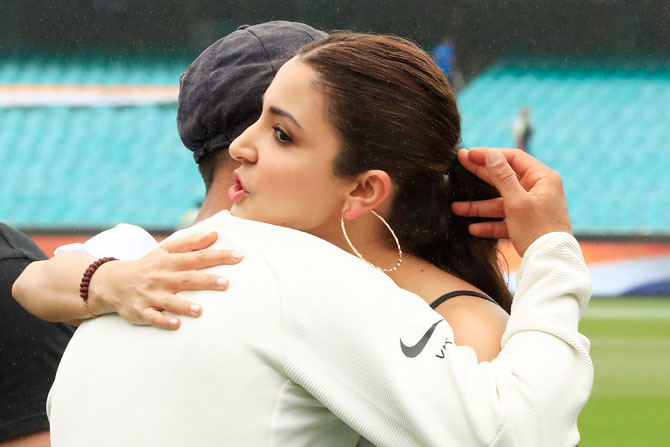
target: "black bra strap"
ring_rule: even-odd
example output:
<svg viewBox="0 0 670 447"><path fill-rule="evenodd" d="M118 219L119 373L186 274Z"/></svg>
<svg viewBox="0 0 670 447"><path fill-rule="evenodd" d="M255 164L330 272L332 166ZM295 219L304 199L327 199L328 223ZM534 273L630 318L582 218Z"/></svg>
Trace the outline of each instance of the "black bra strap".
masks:
<svg viewBox="0 0 670 447"><path fill-rule="evenodd" d="M449 299L458 296L470 296L482 298L492 302L498 304L497 302L490 297L484 294L478 292L465 290L460 290L447 293L438 298L433 302L429 305L432 309L436 309L440 304Z"/></svg>

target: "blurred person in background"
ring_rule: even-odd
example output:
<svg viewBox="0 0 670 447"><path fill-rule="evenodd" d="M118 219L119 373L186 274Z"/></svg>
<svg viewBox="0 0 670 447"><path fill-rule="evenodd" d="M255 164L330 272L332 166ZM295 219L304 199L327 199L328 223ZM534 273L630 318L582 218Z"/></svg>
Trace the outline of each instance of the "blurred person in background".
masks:
<svg viewBox="0 0 670 447"><path fill-rule="evenodd" d="M533 130L530 121L530 107L523 107L518 115L514 120L512 124L512 133L514 137L516 147L525 152L529 152L529 142L532 136Z"/></svg>
<svg viewBox="0 0 670 447"><path fill-rule="evenodd" d="M452 87L456 92L460 91L464 86L465 82L457 64L457 52L451 36L445 36L439 44L433 49L433 58L444 74Z"/></svg>
<svg viewBox="0 0 670 447"><path fill-rule="evenodd" d="M0 397L0 446L49 446L49 424L46 412L46 403L47 395L63 352L74 331L72 327L63 323L53 323L41 320L27 312L11 296L11 286L27 265L34 261L46 260L47 257L28 236L0 222L0 319Z"/></svg>
<svg viewBox="0 0 670 447"><path fill-rule="evenodd" d="M151 439L162 444L198 437L204 442L222 434L226 441L270 437L308 444L314 440L344 445L357 442L359 432L378 444L398 443L408 445L447 441L489 445L494 436L502 444L514 440L529 446L550 439L560 445L573 445L577 438L576 416L588 395L591 375L587 341L576 334L576 324L588 300L585 271L576 243L565 233L543 236L554 231L565 232L571 230L558 176L531 158L524 158L512 151L504 154L514 166L524 185L519 184L509 165L498 151L480 150L460 155L460 162L483 179L489 180L502 191L504 203L519 203L507 211L507 231L522 255L541 236L541 244L532 250L530 264L544 264L539 270L533 267L525 278L529 282L515 302L516 310L507 328L509 339L503 353L491 363L480 363L469 349L462 350L453 345L454 336L450 325L434 323L417 344L405 347L402 335L399 348L396 336L419 321L434 322L434 315L427 307L395 287L376 270L370 269L331 245L324 245L302 233L233 218L224 211L187 231L195 241L198 232L219 229L221 242L245 249L245 262L226 270L234 277L230 301L202 292L192 292L191 296L208 302L208 306L232 306L243 313L250 312L256 317L242 318L234 312L218 312L212 317L189 323L189 331L176 332L190 351L178 350L177 359L169 345L162 346L171 339L156 332L119 324L117 318L101 318L83 327L87 331L72 345L72 361L60 373L52 394L54 415L61 423L60 440L113 434L141 444ZM234 155L244 167L230 193L236 203L232 213L273 223L307 229L300 219L313 219L309 212L285 217L272 204L273 191L282 199L281 189L259 187L259 195L245 195L244 183L250 179L260 187L262 178L246 172L259 163L257 150L264 145L277 144L276 161L318 156L324 162L332 151L303 156L305 148L298 141L311 138L294 129L290 134L285 128L301 127L292 112L302 121L324 120L323 108L318 106L324 92L302 78L310 74L299 69L304 63L313 69L329 57L361 67L368 65L385 66L390 60L375 60L385 51L357 52L374 40L381 49L395 41L409 59L423 54L417 49L389 38L343 35L309 46L293 64L282 68L271 97L290 107L288 111L272 104L265 109L259 121L236 140ZM391 194L388 176L382 171L369 170L363 156L362 166L354 165L365 173L347 173L358 186L347 195L349 209L344 211L357 239L367 232L374 240L381 225L367 212L378 206L381 213L388 214L388 208L380 205ZM132 432L120 433L80 421L94 412L87 410L91 402L113 402L121 393L145 405L133 405L140 413L111 408L104 410L133 418L133 424L120 423ZM325 99L332 88L348 90L354 83L364 90L370 81L356 77L330 77L321 65L318 80L327 84ZM127 360L143 352L146 342L156 350L168 354L153 357L139 372L155 378L151 386L137 379L136 361L115 361L122 357ZM101 370L114 374L99 387L83 385L79 379L94 377L83 370L102 366ZM391 259L392 249L369 240L365 245L375 261ZM418 266L410 228L405 227L399 238L411 249L404 266ZM267 403L275 413L270 433L258 410ZM282 317L276 320L274 281L281 282ZM563 282L560 291L553 286L552 274L564 277L568 270L573 282ZM351 59L331 50L344 42L352 45ZM347 250L341 235L333 239L313 228L308 230ZM322 137L327 148L339 147L328 134L328 125L323 121ZM377 315L380 309L387 313L384 324L371 326L368 316ZM560 397L555 393L558 382L567 377L578 381L579 386L560 387ZM219 413L226 405L234 405L237 418L233 422ZM296 100L318 108L309 112L291 107ZM519 374L532 386L520 390L515 382ZM178 383L186 378L190 382L177 387L161 383L172 378ZM496 404L502 386L507 401L504 408ZM288 332L278 338L275 333L279 319ZM200 428L195 434L190 425L173 421L174 417L194 423ZM489 222L479 227L483 234L499 225ZM411 112L423 117L416 122L428 122L422 114L435 112L431 109ZM311 176L306 170L302 175L284 177L284 182ZM282 402L277 408L276 392L263 393L276 385ZM173 372L165 377L154 374L146 368ZM401 251L396 268L385 269L393 279L402 257ZM243 366L260 361L271 369ZM286 358L276 358L279 340ZM388 90L403 90L402 86L382 84ZM446 360L446 368L438 366L433 357ZM118 423L118 418L97 418L103 422ZM326 117L351 116L336 108L337 113ZM284 125L271 125L268 113ZM298 196L312 190L305 185L304 190L293 190ZM236 330L236 326L251 324L254 329ZM380 131L387 138L394 134L381 126ZM417 407L415 418L404 410ZM557 320L549 309L559 312L563 318ZM443 169L439 172L434 181L443 181ZM332 300L316 299L323 294L333 296ZM130 372L135 386L123 377ZM418 207L427 212L441 212L430 208ZM431 238L427 232L414 239ZM221 337L212 338L214 326ZM546 187L552 194L537 194ZM111 271L109 262L99 268ZM416 76L419 87L426 79ZM466 214L477 207L469 203ZM528 355L535 360L530 364L524 360ZM543 414L551 414L551 421L543 419ZM103 353L97 349L100 345L108 347ZM463 373L470 384L464 388ZM228 317L227 325L216 320ZM567 389L574 393L565 401ZM341 274L343 278L334 278L333 271ZM341 420L333 419L326 408ZM546 213L549 203L554 213ZM540 306L547 314L537 314ZM212 352L204 353L201 348L210 348ZM75 422L85 430L73 428ZM537 413L537 405L546 409ZM404 188L418 189L416 184ZM112 346L104 340L115 340ZM322 180L331 182L327 174ZM394 67L393 72L405 73Z"/></svg>

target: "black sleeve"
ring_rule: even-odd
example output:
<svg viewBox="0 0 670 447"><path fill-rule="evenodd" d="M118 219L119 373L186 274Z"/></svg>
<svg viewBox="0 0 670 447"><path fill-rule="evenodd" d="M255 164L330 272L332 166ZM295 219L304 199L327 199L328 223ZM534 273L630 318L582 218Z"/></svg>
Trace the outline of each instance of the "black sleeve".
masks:
<svg viewBox="0 0 670 447"><path fill-rule="evenodd" d="M25 235L0 222L0 397L0 442L49 428L46 412L46 399L62 354L75 329L64 323L52 323L41 320L24 310L11 295L11 289L15 280L31 261L48 259L46 255Z"/></svg>

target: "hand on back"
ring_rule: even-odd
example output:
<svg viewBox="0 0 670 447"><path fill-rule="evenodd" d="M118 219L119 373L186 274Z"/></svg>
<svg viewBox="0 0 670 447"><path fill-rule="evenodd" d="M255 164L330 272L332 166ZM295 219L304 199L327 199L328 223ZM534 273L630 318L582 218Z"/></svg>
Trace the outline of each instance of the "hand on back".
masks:
<svg viewBox="0 0 670 447"><path fill-rule="evenodd" d="M198 271L203 268L225 264L235 264L241 261L241 254L228 250L211 249L207 248L217 239L217 233L213 232L203 235L197 235L169 240L136 261L121 261L104 263L93 276L89 292L89 300L93 312L97 314L115 312L131 323L143 325L150 325L166 329L176 329L181 325L178 317L163 314L163 310L176 314L197 317L202 314L202 308L197 304L179 297L176 293L187 290L225 290L228 286L228 280L219 276Z"/></svg>

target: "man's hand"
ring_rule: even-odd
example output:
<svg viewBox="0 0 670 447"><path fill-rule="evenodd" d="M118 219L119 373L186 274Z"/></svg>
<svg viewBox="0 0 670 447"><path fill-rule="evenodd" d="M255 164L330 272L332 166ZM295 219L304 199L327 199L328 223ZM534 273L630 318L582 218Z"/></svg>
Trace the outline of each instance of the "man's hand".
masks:
<svg viewBox="0 0 670 447"><path fill-rule="evenodd" d="M516 149L484 148L474 148L470 150L461 149L458 153L460 164L483 180L497 188L502 197L488 200L452 203L452 211L457 215L473 217L505 218L505 221L492 221L472 224L469 228L471 235L488 238L509 238L522 257L529 245L539 237L550 232L565 232L572 233L572 229L561 178L558 173L549 168L527 153Z"/></svg>

